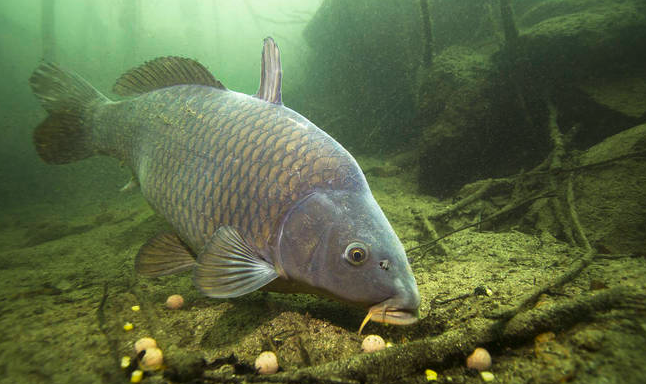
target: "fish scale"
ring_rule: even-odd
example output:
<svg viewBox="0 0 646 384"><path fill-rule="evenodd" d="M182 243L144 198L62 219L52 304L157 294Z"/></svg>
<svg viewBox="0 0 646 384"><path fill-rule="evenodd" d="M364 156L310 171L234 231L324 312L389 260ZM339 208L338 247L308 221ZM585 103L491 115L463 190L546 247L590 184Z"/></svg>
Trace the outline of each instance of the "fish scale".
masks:
<svg viewBox="0 0 646 384"><path fill-rule="evenodd" d="M241 99L240 94L192 85L182 85L151 92L133 99L116 103L97 113L95 129L101 137L116 137L121 131L139 132L144 140L133 137L130 143L118 142L119 147L128 150L117 155L137 169L141 169L142 155L131 154L150 153L145 161L150 167L142 171L147 177L139 181L144 195L155 209L177 228L182 239L194 249L200 250L220 225L236 226L259 249L266 249L273 227L289 205L316 187L340 187L346 182L364 178L359 168L339 145L295 112L281 113L267 109L264 102L251 98ZM103 153L120 153L109 139L98 143ZM132 120L125 112L132 109L131 104L142 104L134 108L149 118ZM198 189L196 180L201 180L204 186ZM152 148L160 147L159 151L146 150L146 146ZM173 114L178 117L172 120L165 117ZM103 119L105 115L113 116L111 120ZM131 148L139 144L142 148Z"/></svg>

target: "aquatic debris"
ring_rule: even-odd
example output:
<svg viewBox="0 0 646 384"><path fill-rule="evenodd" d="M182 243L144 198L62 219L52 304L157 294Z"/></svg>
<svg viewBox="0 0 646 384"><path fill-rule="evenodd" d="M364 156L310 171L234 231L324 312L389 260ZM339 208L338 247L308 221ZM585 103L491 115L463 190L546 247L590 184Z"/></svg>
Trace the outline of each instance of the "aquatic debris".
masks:
<svg viewBox="0 0 646 384"><path fill-rule="evenodd" d="M477 296L486 296L490 297L494 295L493 290L485 286L479 286L474 289L474 293L473 294Z"/></svg>
<svg viewBox="0 0 646 384"><path fill-rule="evenodd" d="M494 374L491 372L487 371L483 371L479 373L483 381L488 382L490 382L494 380L495 378Z"/></svg>
<svg viewBox="0 0 646 384"><path fill-rule="evenodd" d="M131 331L134 327L133 323L127 322L123 325L123 329L126 331Z"/></svg>
<svg viewBox="0 0 646 384"><path fill-rule="evenodd" d="M156 347L145 349L144 355L141 358L139 362L139 366L142 370L147 371L152 371L157 370L161 368L163 364L163 355L162 350Z"/></svg>
<svg viewBox="0 0 646 384"><path fill-rule="evenodd" d="M426 377L427 381L437 381L438 376L437 372L434 371L430 369L426 369L425 372Z"/></svg>
<svg viewBox="0 0 646 384"><path fill-rule="evenodd" d="M128 356L123 356L121 360L121 361L120 365L122 369L125 369L129 367L131 362L131 358Z"/></svg>
<svg viewBox="0 0 646 384"><path fill-rule="evenodd" d="M140 306L139 305L135 305L131 307L131 310L135 312L139 311L140 310Z"/></svg>
<svg viewBox="0 0 646 384"><path fill-rule="evenodd" d="M457 350L466 355L469 351L464 340L469 340L476 345L492 344L503 345L511 345L525 343L544 330L546 326L557 325L561 327L570 327L579 319L583 319L627 305L646 302L643 294L635 292L633 287L617 287L599 291L593 295L575 295L570 299L566 299L556 307L558 311L551 311L547 313L524 305L522 310L511 309L515 316L506 320L504 329L500 329L500 320L496 319L480 318L469 321L466 326L444 333L439 337L434 333L417 340L374 354L363 353L328 363L323 371L318 367L306 367L290 370L281 375L282 382L287 382L289 378L293 378L293 382L299 382L306 376L310 382L329 382L331 376L340 382L344 379L351 381L359 377L369 377L378 371L380 382L397 382L419 369L419 362L428 360L430 350L434 361L451 361ZM454 381L447 376L442 379L448 383Z"/></svg>
<svg viewBox="0 0 646 384"><path fill-rule="evenodd" d="M361 347L362 351L366 353L376 352L382 350L387 346L383 338L378 335L368 335L363 341Z"/></svg>
<svg viewBox="0 0 646 384"><path fill-rule="evenodd" d="M476 348L472 354L467 358L466 363L467 367L471 369L475 369L479 371L484 371L490 368L492 363L491 357L489 353L486 349L482 348Z"/></svg>
<svg viewBox="0 0 646 384"><path fill-rule="evenodd" d="M550 331L539 334L535 338L535 344L537 345L545 343L554 340L556 337L555 333L551 331Z"/></svg>
<svg viewBox="0 0 646 384"><path fill-rule="evenodd" d="M255 363L255 368L259 374L272 374L278 372L278 364L277 357L275 353L271 351L264 351L256 358Z"/></svg>
<svg viewBox="0 0 646 384"><path fill-rule="evenodd" d="M174 294L174 295L169 296L166 301L166 306L168 309L172 309L174 310L182 308L184 304L184 300L182 296L178 294Z"/></svg>
<svg viewBox="0 0 646 384"><path fill-rule="evenodd" d="M463 294L450 298L443 300L436 300L436 303L441 305L449 303L453 301L460 300L475 296L486 296L490 297L494 294L492 290L485 286L478 286L472 292ZM415 249L420 247L415 247Z"/></svg>
<svg viewBox="0 0 646 384"><path fill-rule="evenodd" d="M134 370L131 374L131 377L130 382L133 383L140 383L143 378L143 374L144 374L142 370L136 369L138 370Z"/></svg>
<svg viewBox="0 0 646 384"><path fill-rule="evenodd" d="M604 281L596 279L594 279L590 281L590 290L595 290L606 289L609 287L608 286Z"/></svg>
<svg viewBox="0 0 646 384"><path fill-rule="evenodd" d="M145 338L141 338L135 342L134 348L137 355L143 351L148 349L150 348L154 348L158 347L156 341L152 338L148 337L143 337Z"/></svg>

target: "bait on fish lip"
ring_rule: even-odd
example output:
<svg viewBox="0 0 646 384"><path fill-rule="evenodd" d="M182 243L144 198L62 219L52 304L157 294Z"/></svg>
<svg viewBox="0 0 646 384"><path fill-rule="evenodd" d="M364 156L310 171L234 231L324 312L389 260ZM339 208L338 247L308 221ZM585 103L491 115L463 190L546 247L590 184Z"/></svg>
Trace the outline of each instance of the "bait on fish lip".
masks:
<svg viewBox="0 0 646 384"><path fill-rule="evenodd" d="M360 335L364 327L369 321L373 314L372 310L371 312L370 310L362 322L358 332L359 336Z"/></svg>
<svg viewBox="0 0 646 384"><path fill-rule="evenodd" d="M402 309L389 309L385 303L380 303L370 308L368 313L362 322L358 334L360 335L364 327L370 320L381 323L399 325L409 325L418 321L418 318L416 314Z"/></svg>

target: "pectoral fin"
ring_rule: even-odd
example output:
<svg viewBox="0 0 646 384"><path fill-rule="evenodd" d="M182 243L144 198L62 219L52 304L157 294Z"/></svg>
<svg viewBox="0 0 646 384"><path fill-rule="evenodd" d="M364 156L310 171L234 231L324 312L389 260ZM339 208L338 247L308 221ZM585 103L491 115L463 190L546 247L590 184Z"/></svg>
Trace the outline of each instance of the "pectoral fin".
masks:
<svg viewBox="0 0 646 384"><path fill-rule="evenodd" d="M223 226L216 231L211 240L198 256L197 265L194 270L194 284L207 296L217 298L228 298L241 296L254 291L266 285L278 277L278 275L272 265L263 259L255 249L248 245L242 237L233 227Z"/></svg>
<svg viewBox="0 0 646 384"><path fill-rule="evenodd" d="M195 258L186 244L174 233L168 233L163 233L154 237L141 247L135 259L135 270L140 274L150 277L156 277L189 270L195 266Z"/></svg>

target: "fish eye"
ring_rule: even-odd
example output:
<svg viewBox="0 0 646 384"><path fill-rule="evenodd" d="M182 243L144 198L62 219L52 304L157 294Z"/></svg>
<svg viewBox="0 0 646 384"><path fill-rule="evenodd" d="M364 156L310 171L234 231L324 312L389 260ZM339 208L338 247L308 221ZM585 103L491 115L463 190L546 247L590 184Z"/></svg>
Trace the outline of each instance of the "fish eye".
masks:
<svg viewBox="0 0 646 384"><path fill-rule="evenodd" d="M355 265L360 265L364 263L368 258L368 254L367 247L361 243L355 242L348 245L345 250L344 257L350 264Z"/></svg>

